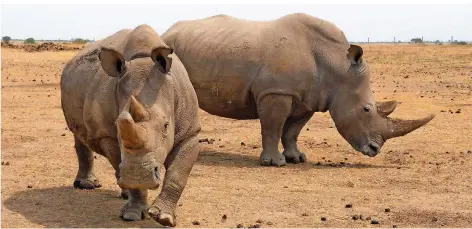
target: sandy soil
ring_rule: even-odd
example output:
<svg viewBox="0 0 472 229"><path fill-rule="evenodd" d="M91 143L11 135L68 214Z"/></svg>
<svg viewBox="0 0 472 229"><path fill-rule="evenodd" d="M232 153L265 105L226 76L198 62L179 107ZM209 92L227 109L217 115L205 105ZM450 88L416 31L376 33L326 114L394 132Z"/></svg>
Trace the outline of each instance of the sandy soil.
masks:
<svg viewBox="0 0 472 229"><path fill-rule="evenodd" d="M244 226L279 227L411 227L470 227L472 223L472 191L471 187L472 165L472 46L420 46L364 45L365 56L371 66L373 86L377 100L395 99L402 102L392 115L396 117L415 118L431 113L437 114L436 118L428 125L404 137L390 140L376 158L369 158L355 151L339 135L327 113L315 114L302 133L299 139L300 148L307 154L308 163L275 168L258 166L258 156L261 150L260 127L258 121L240 121L216 117L201 111L203 129L199 138L216 139L213 144L201 143L201 153L178 205L177 218L179 227L236 227L239 223ZM2 49L2 170L2 190L1 222L3 227L153 227L158 225L151 220L136 222L121 222L118 215L124 200L119 198L119 188L116 184L113 170L105 158L97 155L96 173L104 187L93 191L74 190L72 184L78 167L74 151L72 133L67 130L60 105L59 79L62 68L75 52L44 52L28 53L21 50ZM353 220L353 215L362 215L362 220ZM151 191L150 199L157 195L157 191ZM377 220L379 224L371 224L371 220Z"/></svg>

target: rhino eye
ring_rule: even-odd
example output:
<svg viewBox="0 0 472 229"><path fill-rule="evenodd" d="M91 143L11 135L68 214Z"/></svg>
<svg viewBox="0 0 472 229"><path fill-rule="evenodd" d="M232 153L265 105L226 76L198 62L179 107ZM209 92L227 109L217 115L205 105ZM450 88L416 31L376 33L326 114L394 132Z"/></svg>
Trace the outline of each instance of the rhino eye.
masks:
<svg viewBox="0 0 472 229"><path fill-rule="evenodd" d="M370 112L370 108L366 106L364 107L363 108L364 112L369 113Z"/></svg>

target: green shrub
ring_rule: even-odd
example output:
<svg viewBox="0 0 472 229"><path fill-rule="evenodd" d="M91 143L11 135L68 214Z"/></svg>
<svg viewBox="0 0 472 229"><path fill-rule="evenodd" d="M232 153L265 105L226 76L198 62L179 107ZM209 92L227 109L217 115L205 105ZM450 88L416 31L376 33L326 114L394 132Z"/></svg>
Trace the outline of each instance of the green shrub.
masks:
<svg viewBox="0 0 472 229"><path fill-rule="evenodd" d="M34 38L29 38L25 40L24 43L25 44L35 44L36 42Z"/></svg>

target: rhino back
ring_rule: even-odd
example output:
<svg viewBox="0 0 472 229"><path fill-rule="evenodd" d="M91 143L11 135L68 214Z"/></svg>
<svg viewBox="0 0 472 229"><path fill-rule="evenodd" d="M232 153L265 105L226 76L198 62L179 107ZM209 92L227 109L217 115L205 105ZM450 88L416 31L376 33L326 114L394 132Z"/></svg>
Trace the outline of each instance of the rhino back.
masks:
<svg viewBox="0 0 472 229"><path fill-rule="evenodd" d="M303 14L291 14L276 20L263 22L242 20L222 15L199 20L178 22L163 34L164 41L173 48L177 55L182 59L199 98L200 107L210 113L225 117L240 119L249 118L257 118L256 101L262 96L272 93L291 95L309 109L311 102L311 90L317 82L315 77L317 69L315 61L317 49L329 59L330 43L340 44L344 49L345 43L345 37L334 25L319 19Z"/></svg>

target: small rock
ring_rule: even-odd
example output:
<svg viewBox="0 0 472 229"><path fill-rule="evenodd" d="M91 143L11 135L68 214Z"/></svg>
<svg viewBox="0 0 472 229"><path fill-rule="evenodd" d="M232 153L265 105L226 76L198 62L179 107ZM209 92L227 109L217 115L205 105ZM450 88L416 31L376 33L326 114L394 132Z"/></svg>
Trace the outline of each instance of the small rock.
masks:
<svg viewBox="0 0 472 229"><path fill-rule="evenodd" d="M302 213L301 216L308 216L308 213Z"/></svg>
<svg viewBox="0 0 472 229"><path fill-rule="evenodd" d="M6 163L5 161L5 165L8 166L11 164L7 161Z"/></svg>
<svg viewBox="0 0 472 229"><path fill-rule="evenodd" d="M392 225L392 228L397 228L397 225Z"/></svg>
<svg viewBox="0 0 472 229"><path fill-rule="evenodd" d="M432 220L432 222L437 222L439 220L435 217L433 217Z"/></svg>
<svg viewBox="0 0 472 229"><path fill-rule="evenodd" d="M258 146L254 146L251 148L256 149L258 148Z"/></svg>
<svg viewBox="0 0 472 229"><path fill-rule="evenodd" d="M376 220L371 220L371 224L378 224L380 223Z"/></svg>
<svg viewBox="0 0 472 229"><path fill-rule="evenodd" d="M63 133L65 134L61 134L61 136L65 136L67 134Z"/></svg>
<svg viewBox="0 0 472 229"><path fill-rule="evenodd" d="M33 186L32 185L28 185L27 188L33 188Z"/></svg>
<svg viewBox="0 0 472 229"><path fill-rule="evenodd" d="M371 220L371 217L369 216L364 219L366 220Z"/></svg>
<svg viewBox="0 0 472 229"><path fill-rule="evenodd" d="M390 210L391 209L387 208L383 211L388 212L390 212Z"/></svg>
<svg viewBox="0 0 472 229"><path fill-rule="evenodd" d="M325 217L321 217L321 221L323 221L323 222L327 220L327 218Z"/></svg>
<svg viewBox="0 0 472 229"><path fill-rule="evenodd" d="M258 223L263 223L263 220L259 219L255 222Z"/></svg>
<svg viewBox="0 0 472 229"><path fill-rule="evenodd" d="M222 217L223 220L226 220L227 219L227 215L225 213Z"/></svg>
<svg viewBox="0 0 472 229"><path fill-rule="evenodd" d="M359 218L359 216L357 215L353 215L352 218L352 220L358 220Z"/></svg>
<svg viewBox="0 0 472 229"><path fill-rule="evenodd" d="M196 220L191 223L194 225L200 225L200 222Z"/></svg>
<svg viewBox="0 0 472 229"><path fill-rule="evenodd" d="M247 228L260 228L260 224L253 224L255 225L251 225Z"/></svg>
<svg viewBox="0 0 472 229"><path fill-rule="evenodd" d="M241 142L241 146L245 146L246 144L243 142Z"/></svg>
<svg viewBox="0 0 472 229"><path fill-rule="evenodd" d="M265 223L270 226L271 225L273 225L273 223L269 221Z"/></svg>
<svg viewBox="0 0 472 229"><path fill-rule="evenodd" d="M307 131L309 131L309 128L306 128Z"/></svg>
<svg viewBox="0 0 472 229"><path fill-rule="evenodd" d="M352 208L352 204L347 204L346 203L345 208Z"/></svg>
<svg viewBox="0 0 472 229"><path fill-rule="evenodd" d="M219 148L224 148L225 146L224 145L220 145Z"/></svg>
<svg viewBox="0 0 472 229"><path fill-rule="evenodd" d="M361 215L360 213L359 218L360 220L364 220L362 213Z"/></svg>
<svg viewBox="0 0 472 229"><path fill-rule="evenodd" d="M237 224L236 227L239 228L243 228L245 226L242 224Z"/></svg>
<svg viewBox="0 0 472 229"><path fill-rule="evenodd" d="M288 186L283 186L283 188L288 188Z"/></svg>

